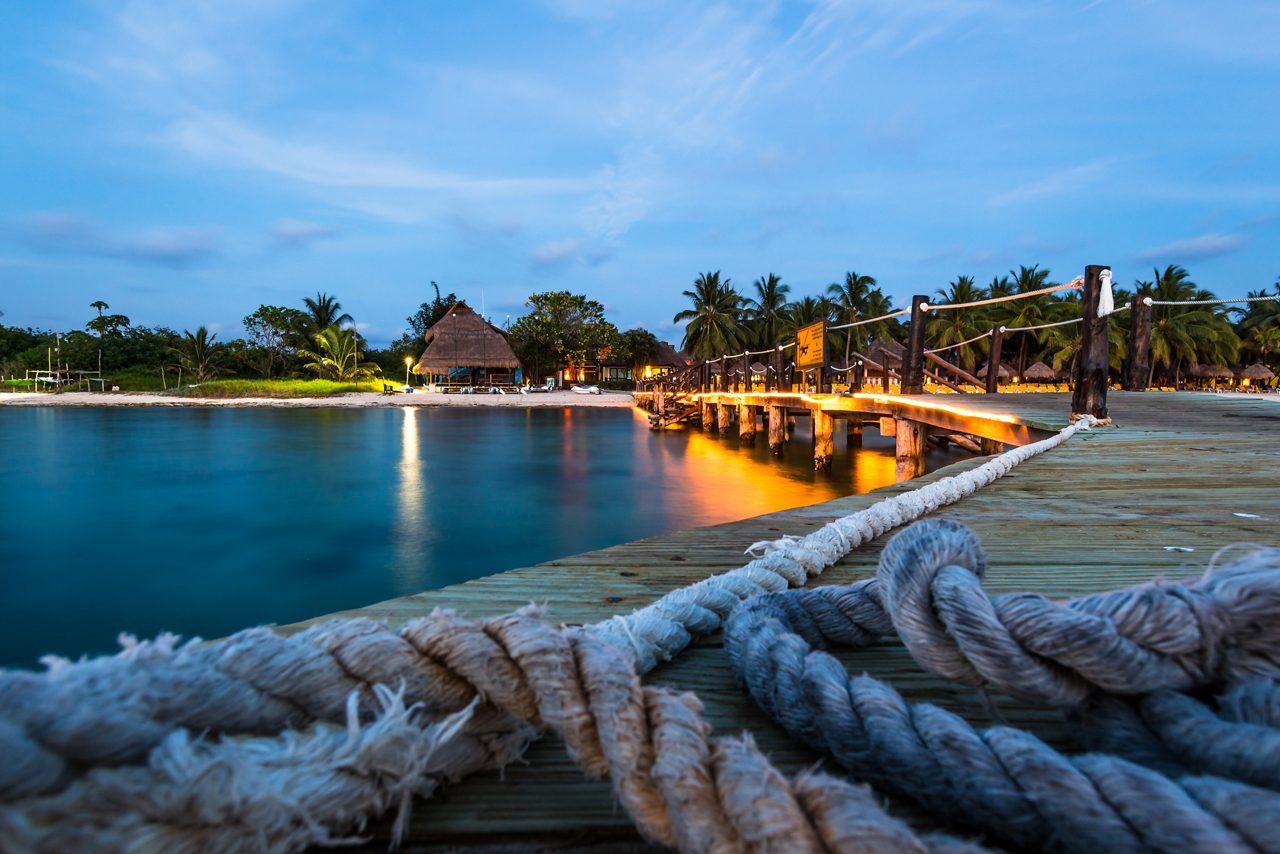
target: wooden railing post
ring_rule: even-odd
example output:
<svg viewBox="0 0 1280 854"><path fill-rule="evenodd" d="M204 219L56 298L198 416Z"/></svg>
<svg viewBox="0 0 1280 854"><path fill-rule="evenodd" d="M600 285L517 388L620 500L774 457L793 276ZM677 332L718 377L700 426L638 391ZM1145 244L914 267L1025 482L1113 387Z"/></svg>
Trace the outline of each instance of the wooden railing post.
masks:
<svg viewBox="0 0 1280 854"><path fill-rule="evenodd" d="M1002 358L1002 348L1003 326L996 324L992 329L987 375L985 379L985 387L986 393L993 394L998 393L999 370Z"/></svg>
<svg viewBox="0 0 1280 854"><path fill-rule="evenodd" d="M722 355L719 365L720 378L718 390L723 393L727 391L727 369L728 359L727 355Z"/></svg>
<svg viewBox="0 0 1280 854"><path fill-rule="evenodd" d="M1124 387L1131 391L1141 391L1146 389L1150 372L1150 354L1151 306L1147 304L1145 298L1135 295L1130 304L1131 323L1128 341L1129 358Z"/></svg>
<svg viewBox="0 0 1280 854"><path fill-rule="evenodd" d="M853 369L853 381L851 385L851 390L855 392L861 392L863 388L865 373L865 366L862 359L858 359Z"/></svg>
<svg viewBox="0 0 1280 854"><path fill-rule="evenodd" d="M882 376L881 383L883 393L887 394L890 389L889 369L888 360L888 353L887 349L881 348L875 356L880 363Z"/></svg>
<svg viewBox="0 0 1280 854"><path fill-rule="evenodd" d="M1098 307L1101 290L1101 272L1111 268L1101 265L1087 265L1085 272L1082 299L1081 349L1075 365L1071 410L1074 414L1090 414L1098 418L1107 418L1106 396L1108 385L1109 355L1108 331L1109 327L1109 317L1098 317Z"/></svg>
<svg viewBox="0 0 1280 854"><path fill-rule="evenodd" d="M925 320L927 313L923 307L927 304L927 296L915 295L912 299L908 345L904 357L900 389L902 394L919 394L923 392L923 376Z"/></svg>

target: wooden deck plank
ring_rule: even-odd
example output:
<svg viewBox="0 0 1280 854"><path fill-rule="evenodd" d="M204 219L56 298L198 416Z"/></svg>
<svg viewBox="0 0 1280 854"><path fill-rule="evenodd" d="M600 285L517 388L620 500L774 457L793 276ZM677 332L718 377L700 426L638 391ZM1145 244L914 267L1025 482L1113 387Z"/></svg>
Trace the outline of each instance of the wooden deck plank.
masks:
<svg viewBox="0 0 1280 854"><path fill-rule="evenodd" d="M1199 575L1220 548L1242 542L1280 546L1280 403L1249 396L1176 395L1149 393L1113 394L1109 405L1118 426L1081 435L938 514L966 523L983 538L991 566L985 585L992 593L1027 590L1063 597L1132 585L1155 577L1184 578ZM979 463L967 460L910 483L746 520L638 541L343 612L399 623L437 607L455 608L475 616L498 613L535 601L547 603L549 620L586 623L643 606L671 590L744 564L746 544L785 533L799 534L878 500ZM636 849L637 840L625 814L615 806L607 783L586 780L550 737L530 750L527 764L465 780L434 801L417 805L412 824L412 844L426 849L500 843ZM818 759L767 721L733 683L717 636L703 641L648 676L647 681L697 693L717 734L749 729L780 767L794 772ZM987 714L972 692L922 673L899 644L888 643L865 650L838 651L850 668L886 679L910 699L937 703L983 726ZM1068 395L968 395L966 408L1021 415L1042 425L1064 425ZM998 700L1008 720L1065 749L1071 734L1058 713ZM884 538L857 550L813 583L845 584L873 573ZM927 815L896 802L893 810L921 828L931 828ZM1166 551L1169 545L1196 549L1190 553Z"/></svg>

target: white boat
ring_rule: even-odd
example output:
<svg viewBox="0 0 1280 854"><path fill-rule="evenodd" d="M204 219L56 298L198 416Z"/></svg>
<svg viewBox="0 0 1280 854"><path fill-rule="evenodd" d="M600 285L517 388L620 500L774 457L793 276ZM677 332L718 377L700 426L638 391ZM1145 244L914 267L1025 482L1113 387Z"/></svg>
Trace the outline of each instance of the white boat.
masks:
<svg viewBox="0 0 1280 854"><path fill-rule="evenodd" d="M572 392L580 394L601 394L601 391L599 387L594 385L587 386L583 385L575 385L570 388Z"/></svg>

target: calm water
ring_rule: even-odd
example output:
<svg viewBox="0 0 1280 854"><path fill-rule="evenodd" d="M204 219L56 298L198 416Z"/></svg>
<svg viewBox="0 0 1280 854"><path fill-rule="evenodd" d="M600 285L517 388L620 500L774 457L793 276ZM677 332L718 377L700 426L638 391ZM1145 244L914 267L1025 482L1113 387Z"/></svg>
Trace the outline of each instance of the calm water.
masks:
<svg viewBox="0 0 1280 854"><path fill-rule="evenodd" d="M278 409L50 408L0 409L0 666L33 666L40 654L78 655L111 651L120 630L148 637L165 630L211 638L259 623L288 622L634 539L804 505L893 482L893 444L868 431L865 450L848 458L839 437L833 474L815 476L804 419L782 462L770 459L763 441L754 449L692 431L650 432L642 415L632 410Z"/></svg>

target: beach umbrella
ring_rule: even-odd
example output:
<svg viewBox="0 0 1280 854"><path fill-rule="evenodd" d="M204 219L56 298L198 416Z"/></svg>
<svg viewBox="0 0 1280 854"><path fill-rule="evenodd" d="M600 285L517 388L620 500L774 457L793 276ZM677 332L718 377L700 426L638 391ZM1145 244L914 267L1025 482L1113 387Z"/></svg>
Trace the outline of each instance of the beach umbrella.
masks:
<svg viewBox="0 0 1280 854"><path fill-rule="evenodd" d="M1038 382L1045 382L1053 380L1057 378L1057 373L1042 361L1038 361L1027 368L1023 375L1025 379Z"/></svg>
<svg viewBox="0 0 1280 854"><path fill-rule="evenodd" d="M1240 379L1246 379L1252 382L1268 382L1275 379L1276 375L1268 368L1260 363L1256 363L1240 371Z"/></svg>
<svg viewBox="0 0 1280 854"><path fill-rule="evenodd" d="M1199 365L1192 372L1195 377L1205 379L1230 379L1234 377L1234 373L1229 369L1223 366L1217 365Z"/></svg>
<svg viewBox="0 0 1280 854"><path fill-rule="evenodd" d="M1011 371L1002 363L1000 363L998 371L998 378L1009 379L1012 375ZM976 374L980 378L986 378L990 362L987 363L983 365Z"/></svg>

